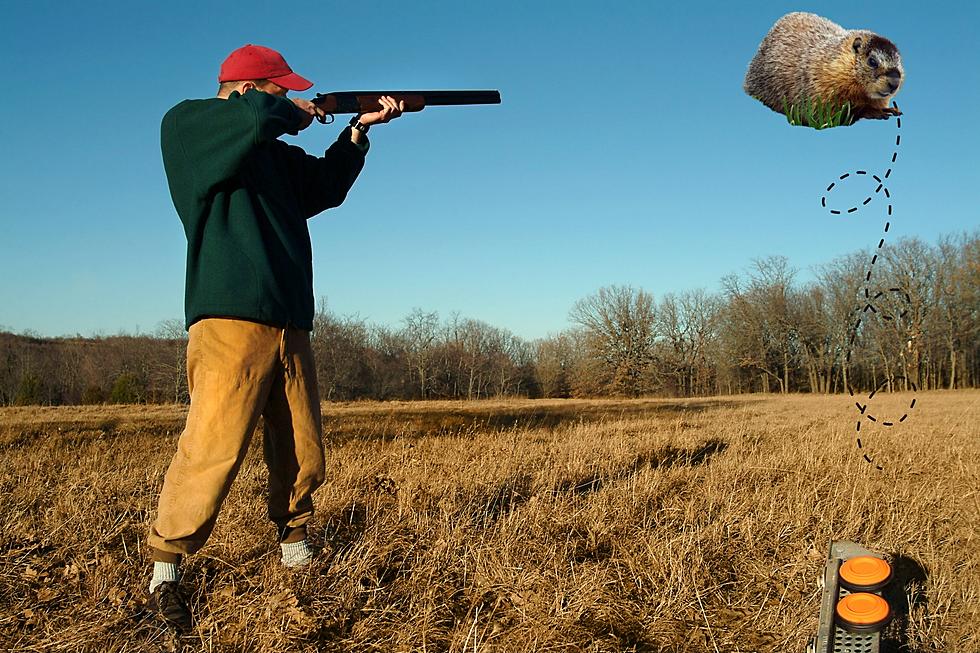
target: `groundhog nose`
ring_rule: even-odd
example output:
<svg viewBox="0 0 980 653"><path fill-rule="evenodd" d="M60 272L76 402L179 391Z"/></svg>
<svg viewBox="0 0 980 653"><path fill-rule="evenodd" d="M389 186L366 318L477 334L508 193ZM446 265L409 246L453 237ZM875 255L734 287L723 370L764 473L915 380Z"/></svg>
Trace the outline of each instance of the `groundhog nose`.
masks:
<svg viewBox="0 0 980 653"><path fill-rule="evenodd" d="M901 82L901 72L894 69L887 72L885 76L886 76L888 85L890 92L894 92L899 86Z"/></svg>

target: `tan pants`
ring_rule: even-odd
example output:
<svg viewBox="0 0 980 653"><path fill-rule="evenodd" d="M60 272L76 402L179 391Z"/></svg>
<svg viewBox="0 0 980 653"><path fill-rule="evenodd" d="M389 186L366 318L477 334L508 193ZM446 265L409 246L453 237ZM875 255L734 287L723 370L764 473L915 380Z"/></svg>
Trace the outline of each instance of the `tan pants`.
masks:
<svg viewBox="0 0 980 653"><path fill-rule="evenodd" d="M242 463L260 415L264 415L264 454L269 473L268 500L269 516L282 533L305 525L313 513L312 494L324 480L324 456L321 438L321 417L314 362L308 332L292 328L285 330L237 319L204 319L190 326L187 359L191 403L186 425L164 481L159 500L158 515L148 537L150 547L169 554L193 553L204 545L214 527L218 512Z"/></svg>

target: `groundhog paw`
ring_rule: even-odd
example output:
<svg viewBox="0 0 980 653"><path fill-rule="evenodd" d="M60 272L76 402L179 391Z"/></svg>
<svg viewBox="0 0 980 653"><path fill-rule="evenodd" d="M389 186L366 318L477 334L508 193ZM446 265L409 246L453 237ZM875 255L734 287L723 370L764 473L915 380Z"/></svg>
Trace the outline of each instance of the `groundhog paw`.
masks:
<svg viewBox="0 0 980 653"><path fill-rule="evenodd" d="M886 120L893 115L890 110L886 108L887 109L882 109L868 110L864 111L860 117L864 119L875 119Z"/></svg>

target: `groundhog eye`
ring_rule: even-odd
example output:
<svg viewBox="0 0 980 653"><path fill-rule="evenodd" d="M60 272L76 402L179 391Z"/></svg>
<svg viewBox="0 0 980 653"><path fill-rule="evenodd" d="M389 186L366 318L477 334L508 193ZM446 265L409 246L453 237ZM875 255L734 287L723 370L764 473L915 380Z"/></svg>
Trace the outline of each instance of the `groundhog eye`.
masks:
<svg viewBox="0 0 980 653"><path fill-rule="evenodd" d="M878 60L875 57L871 56L873 57L869 57L868 62L869 66L873 68L877 68L879 64Z"/></svg>

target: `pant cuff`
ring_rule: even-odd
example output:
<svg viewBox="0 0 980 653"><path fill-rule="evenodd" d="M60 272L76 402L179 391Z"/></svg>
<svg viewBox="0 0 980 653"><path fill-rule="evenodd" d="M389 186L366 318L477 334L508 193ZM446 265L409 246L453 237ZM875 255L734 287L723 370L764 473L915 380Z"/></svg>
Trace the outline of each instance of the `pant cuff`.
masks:
<svg viewBox="0 0 980 653"><path fill-rule="evenodd" d="M305 524L304 526L280 528L279 531L279 541L282 543L297 543L295 542L305 541L307 533Z"/></svg>
<svg viewBox="0 0 980 653"><path fill-rule="evenodd" d="M153 562L163 562L173 564L179 564L182 558L181 554L174 553L151 547L151 558Z"/></svg>

